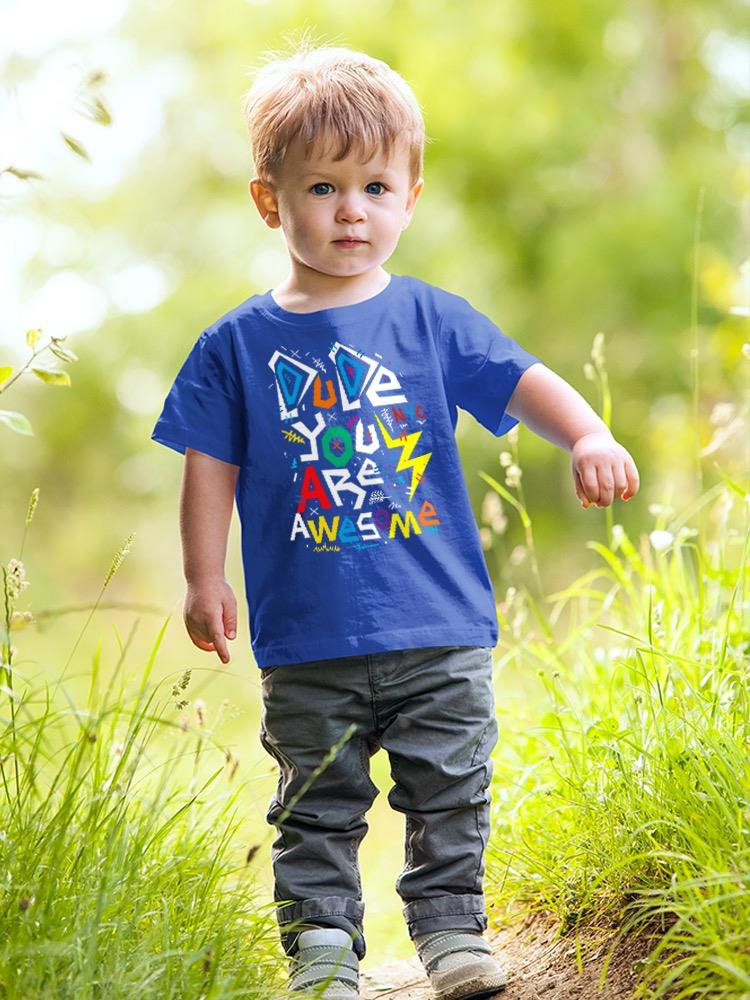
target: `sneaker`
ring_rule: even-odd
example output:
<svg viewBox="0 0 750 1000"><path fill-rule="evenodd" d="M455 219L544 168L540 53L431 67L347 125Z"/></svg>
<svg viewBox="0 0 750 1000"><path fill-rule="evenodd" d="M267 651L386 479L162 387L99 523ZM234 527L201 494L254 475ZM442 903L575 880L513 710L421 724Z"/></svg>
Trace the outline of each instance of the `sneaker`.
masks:
<svg viewBox="0 0 750 1000"><path fill-rule="evenodd" d="M322 1000L354 1000L359 997L359 960L352 947L352 937L347 931L337 928L319 927L300 932L297 941L297 950L291 959L291 971L289 987L292 991L310 991L310 996L318 997ZM321 984L327 984L322 992L315 992Z"/></svg>
<svg viewBox="0 0 750 1000"><path fill-rule="evenodd" d="M478 1000L492 996L505 988L507 981L506 973L491 953L491 948L480 932L461 930L446 930L419 935L414 939L418 955L425 969L437 1000Z"/></svg>

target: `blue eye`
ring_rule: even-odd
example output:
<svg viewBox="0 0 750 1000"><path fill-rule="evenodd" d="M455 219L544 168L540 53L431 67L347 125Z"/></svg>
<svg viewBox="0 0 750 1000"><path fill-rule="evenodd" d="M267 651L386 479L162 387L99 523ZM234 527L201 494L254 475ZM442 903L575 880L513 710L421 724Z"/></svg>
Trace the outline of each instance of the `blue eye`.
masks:
<svg viewBox="0 0 750 1000"><path fill-rule="evenodd" d="M329 192L322 192L315 190L323 187L325 188L333 186L327 182L319 182L311 186L310 191L315 194L325 195ZM367 187L377 186L383 189L383 191L387 190L386 186L381 182L370 182ZM379 191L377 192L373 192L376 196L381 194L384 192Z"/></svg>

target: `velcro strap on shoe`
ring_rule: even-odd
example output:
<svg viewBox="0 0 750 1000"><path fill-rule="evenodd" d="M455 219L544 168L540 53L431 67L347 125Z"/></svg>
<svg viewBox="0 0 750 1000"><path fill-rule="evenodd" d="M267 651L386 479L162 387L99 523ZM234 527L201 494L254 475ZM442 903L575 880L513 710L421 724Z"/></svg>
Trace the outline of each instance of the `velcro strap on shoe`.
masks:
<svg viewBox="0 0 750 1000"><path fill-rule="evenodd" d="M356 988L358 984L358 958L353 951L346 949L339 949L342 957L334 956L330 945L321 945L300 949L295 958L301 968L294 974L292 986L295 990L312 986L328 981L345 983Z"/></svg>
<svg viewBox="0 0 750 1000"><path fill-rule="evenodd" d="M419 950L419 957L428 973L430 972L441 958L449 954L464 951L482 952L488 954L492 954L491 947L484 938L477 934L456 932L438 935L434 938L425 942Z"/></svg>

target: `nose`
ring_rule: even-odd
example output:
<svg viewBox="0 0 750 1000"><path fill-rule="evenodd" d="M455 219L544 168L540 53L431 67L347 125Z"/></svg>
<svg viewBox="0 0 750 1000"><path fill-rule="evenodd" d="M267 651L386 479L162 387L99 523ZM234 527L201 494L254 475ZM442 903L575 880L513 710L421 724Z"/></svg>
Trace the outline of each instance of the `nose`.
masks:
<svg viewBox="0 0 750 1000"><path fill-rule="evenodd" d="M350 192L343 195L337 207L336 216L337 221L344 223L360 222L366 220L366 213L360 192Z"/></svg>

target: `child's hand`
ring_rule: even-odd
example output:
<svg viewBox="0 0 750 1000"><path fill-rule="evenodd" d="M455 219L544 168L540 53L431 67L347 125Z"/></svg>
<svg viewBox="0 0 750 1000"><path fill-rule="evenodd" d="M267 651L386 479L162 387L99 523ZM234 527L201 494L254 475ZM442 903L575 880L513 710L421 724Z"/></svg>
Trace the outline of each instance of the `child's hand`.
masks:
<svg viewBox="0 0 750 1000"><path fill-rule="evenodd" d="M639 491L639 478L636 466L627 450L617 443L609 432L593 432L582 436L574 445L571 453L575 491L583 507L587 508L593 503L600 507L607 507L616 496L627 501Z"/></svg>
<svg viewBox="0 0 750 1000"><path fill-rule="evenodd" d="M236 637L237 610L235 597L231 588L224 578L212 578L198 583L193 582L188 585L184 608L184 620L189 635L194 644L204 651L216 651L223 663L228 663L230 659L225 638L232 639Z"/></svg>

